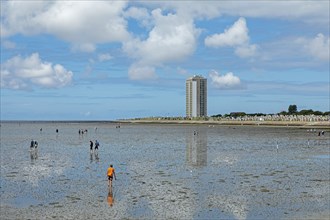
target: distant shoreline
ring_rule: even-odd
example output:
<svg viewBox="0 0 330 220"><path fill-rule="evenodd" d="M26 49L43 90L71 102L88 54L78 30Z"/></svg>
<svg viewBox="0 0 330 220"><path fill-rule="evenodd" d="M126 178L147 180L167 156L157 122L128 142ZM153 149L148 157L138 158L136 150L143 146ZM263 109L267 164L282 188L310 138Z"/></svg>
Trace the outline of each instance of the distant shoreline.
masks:
<svg viewBox="0 0 330 220"><path fill-rule="evenodd" d="M219 121L187 120L149 120L143 119L139 120L135 119L132 119L128 120L120 120L116 121L117 123L140 124L175 124L198 125L213 125L236 126L256 126L279 127L289 127L310 128L321 128L330 129L330 121L307 122L301 121L245 121L223 120Z"/></svg>
<svg viewBox="0 0 330 220"><path fill-rule="evenodd" d="M84 120L61 120L55 121L57 120L1 120L0 123L92 123L98 123L107 124L105 123L114 124L159 124L159 125L163 124L184 125L206 125L211 126L215 125L220 126L251 126L274 127L285 127L308 128L317 128L330 130L330 121L315 121L311 122L303 121L256 121L250 120L246 121L230 120L223 120L217 121L207 120L166 120L134 119L121 119L119 120L90 120L92 121Z"/></svg>
<svg viewBox="0 0 330 220"><path fill-rule="evenodd" d="M0 120L0 123L119 123L115 120Z"/></svg>

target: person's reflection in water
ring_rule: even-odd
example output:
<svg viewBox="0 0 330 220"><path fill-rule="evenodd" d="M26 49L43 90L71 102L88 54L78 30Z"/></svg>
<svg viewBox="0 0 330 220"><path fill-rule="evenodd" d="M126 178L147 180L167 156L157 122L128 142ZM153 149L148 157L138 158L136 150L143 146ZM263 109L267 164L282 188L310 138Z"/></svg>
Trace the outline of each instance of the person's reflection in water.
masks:
<svg viewBox="0 0 330 220"><path fill-rule="evenodd" d="M97 150L95 153L95 158L96 162L99 162L99 156Z"/></svg>
<svg viewBox="0 0 330 220"><path fill-rule="evenodd" d="M30 150L30 153L31 163L34 163L38 157L38 153L37 149L32 149L34 150Z"/></svg>
<svg viewBox="0 0 330 220"><path fill-rule="evenodd" d="M93 161L93 153L91 151L90 156L90 163L94 162Z"/></svg>
<svg viewBox="0 0 330 220"><path fill-rule="evenodd" d="M109 187L107 198L107 200L109 207L112 207L114 203L114 200L112 187Z"/></svg>

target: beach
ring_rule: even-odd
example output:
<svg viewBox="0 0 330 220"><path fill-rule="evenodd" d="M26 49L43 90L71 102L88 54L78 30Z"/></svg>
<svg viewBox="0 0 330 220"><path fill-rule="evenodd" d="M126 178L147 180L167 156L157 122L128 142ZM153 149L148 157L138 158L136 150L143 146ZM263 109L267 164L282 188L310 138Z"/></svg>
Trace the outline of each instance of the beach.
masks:
<svg viewBox="0 0 330 220"><path fill-rule="evenodd" d="M128 119L126 120L118 120L117 123L122 123L145 124L180 124L195 125L193 124L209 125L240 126L238 125L247 126L256 126L277 127L277 126L284 127L290 127L313 128L317 128L330 129L330 120L314 121L293 121L287 120L281 121L249 120L230 120L226 119L220 120L175 120L153 119Z"/></svg>
<svg viewBox="0 0 330 220"><path fill-rule="evenodd" d="M330 179L330 136L327 127L291 126L264 126L256 124L247 126L235 122L229 125L213 123L181 123L177 124L157 123L146 121L139 123L133 121L126 123L118 122L1 122L1 219L195 219L330 219L330 193L329 187ZM113 183L113 194L109 194L107 185L106 170L111 162L116 170L117 178ZM89 140L101 142L98 153L90 153ZM39 142L37 154L29 149L31 137ZM79 134L80 129L88 130L83 134ZM322 129L326 134L317 136Z"/></svg>

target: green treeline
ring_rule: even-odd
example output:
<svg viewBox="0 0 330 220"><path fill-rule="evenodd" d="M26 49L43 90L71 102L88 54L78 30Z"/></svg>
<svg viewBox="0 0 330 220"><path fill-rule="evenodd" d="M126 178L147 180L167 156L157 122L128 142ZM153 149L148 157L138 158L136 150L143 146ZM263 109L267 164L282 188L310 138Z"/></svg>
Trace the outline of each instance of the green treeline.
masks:
<svg viewBox="0 0 330 220"><path fill-rule="evenodd" d="M276 114L277 115L313 115L326 116L330 115L330 111L324 112L319 111L315 111L311 109L306 110L306 109L299 111L297 110L297 106L295 105L291 105L288 107L288 111L282 111ZM256 113L248 114L244 112L232 112L229 114L222 115L220 114L210 116L213 117L232 117L237 118L235 117L254 116L263 116L270 115L272 114Z"/></svg>

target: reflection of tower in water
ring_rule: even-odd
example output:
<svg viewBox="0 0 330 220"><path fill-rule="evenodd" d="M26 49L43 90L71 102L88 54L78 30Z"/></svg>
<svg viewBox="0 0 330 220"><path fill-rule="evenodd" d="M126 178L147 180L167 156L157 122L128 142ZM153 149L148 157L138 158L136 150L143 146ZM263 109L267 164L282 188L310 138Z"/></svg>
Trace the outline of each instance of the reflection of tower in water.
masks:
<svg viewBox="0 0 330 220"><path fill-rule="evenodd" d="M186 163L192 166L206 166L207 164L207 136L206 129L197 129L199 130L192 131L187 133L186 138Z"/></svg>

